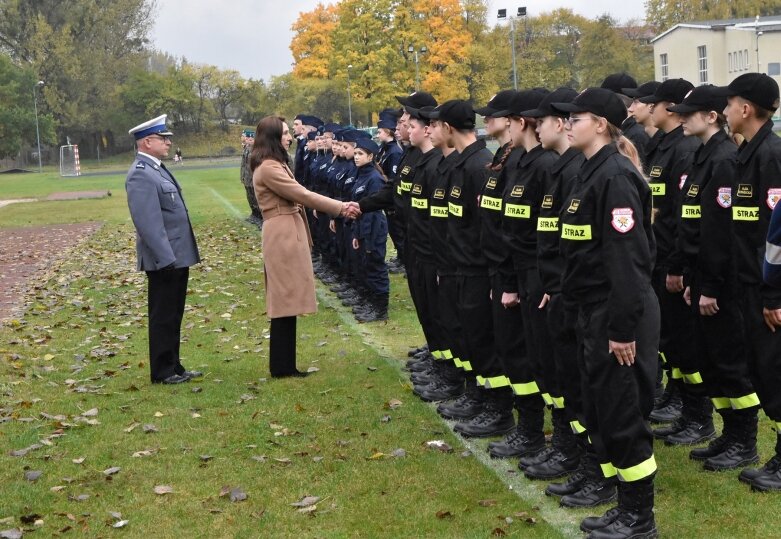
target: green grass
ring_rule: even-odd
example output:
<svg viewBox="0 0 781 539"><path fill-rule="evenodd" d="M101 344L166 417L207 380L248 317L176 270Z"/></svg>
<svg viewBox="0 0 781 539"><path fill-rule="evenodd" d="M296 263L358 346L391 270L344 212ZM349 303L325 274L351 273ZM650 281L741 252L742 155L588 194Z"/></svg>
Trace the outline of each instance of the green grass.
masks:
<svg viewBox="0 0 781 539"><path fill-rule="evenodd" d="M422 341L403 278L392 277L391 322L357 326L324 290L319 314L299 319L299 367L321 369L305 380L267 380L268 321L263 312L263 276L259 233L241 220L248 212L237 168L178 171L205 262L192 269L182 349L185 365L208 373L203 380L179 386L150 386L146 353L145 278L134 270L133 232L127 213L122 174L62 180L53 174L0 176L0 198L43 196L55 191L111 189L112 197L96 200L16 204L0 209L0 228L91 220L106 223L94 237L59 260L30 294L27 313L0 328L0 406L11 419L0 424L0 530L23 526L21 517L38 514L45 537L69 529L85 536L237 537L489 537L497 531L516 537L578 537L577 524L589 511L565 512L543 494L544 483L531 483L520 478L513 461L486 461L483 441L464 443L435 412L413 396L400 368L406 349ZM781 496L753 494L736 480L737 473L707 474L687 458L687 449L658 446L657 518L661 533L668 537L778 537L775 515L781 510ZM322 497L314 514L301 514L290 504L307 495ZM761 455L769 457L773 435L763 418L760 435ZM233 503L219 494L224 486L242 488L248 500ZM426 449L425 441L443 439L454 448L450 454ZM51 443L18 458L8 453L43 440ZM123 530L113 530L111 511L130 521ZM43 471L36 482L25 481L25 471ZM156 496L153 488L167 484L174 493ZM102 471L115 466L122 469L108 479ZM143 424L153 424L158 432L143 433ZM399 447L407 452L405 457L390 456ZM80 415L97 407L97 417ZM150 456L131 456L149 449Z"/></svg>

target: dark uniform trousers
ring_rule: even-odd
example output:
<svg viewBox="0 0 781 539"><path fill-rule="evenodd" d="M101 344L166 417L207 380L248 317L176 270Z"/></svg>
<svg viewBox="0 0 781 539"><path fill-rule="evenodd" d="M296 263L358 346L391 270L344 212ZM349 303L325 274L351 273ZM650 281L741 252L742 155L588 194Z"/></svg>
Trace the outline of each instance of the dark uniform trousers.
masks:
<svg viewBox="0 0 781 539"><path fill-rule="evenodd" d="M763 303L759 285L754 285L739 283L737 294L740 311L742 312L747 344L748 365L750 378L765 414L776 424L776 430L781 432L781 366L781 329L777 327L775 333L771 332L765 323L763 315Z"/></svg>
<svg viewBox="0 0 781 539"><path fill-rule="evenodd" d="M482 275L475 275L459 272L456 278L457 286L457 311L464 339L464 349L461 359L469 364L475 375L490 378L501 374L501 366L496 359L494 352L493 326L491 301L489 296L491 288L488 274Z"/></svg>
<svg viewBox="0 0 781 539"><path fill-rule="evenodd" d="M148 285L149 350L151 381L160 381L175 374L182 374L186 371L179 360L181 324L184 312L189 274L189 267L164 270L147 271Z"/></svg>
<svg viewBox="0 0 781 539"><path fill-rule="evenodd" d="M415 261L415 268L410 272L408 267L408 283L410 288L415 290L413 295L419 299L415 304L417 316L430 351L436 359L447 359L439 353L448 348L442 335L443 331L440 326L439 301L436 266L431 262L426 261L418 256Z"/></svg>
<svg viewBox="0 0 781 539"><path fill-rule="evenodd" d="M442 351L445 360L452 358L456 366L470 372L471 367L467 368L461 361L465 356L465 343L463 337L463 333L458 315L457 304L458 282L455 274L438 271L438 301L439 325L442 330L443 347Z"/></svg>
<svg viewBox="0 0 781 539"><path fill-rule="evenodd" d="M611 463L621 481L635 481L649 477L657 470L653 454L653 436L645 419L653 408L659 336L659 309L655 293L649 288L644 295L643 311L635 331L636 347L635 363L631 366L621 366L613 354L608 351L608 322L609 316L607 300L579 306L577 325L578 337L582 340L578 353L578 362L581 374L585 424L601 463ZM606 471L603 464L603 472L607 476L612 475Z"/></svg>
<svg viewBox="0 0 781 539"><path fill-rule="evenodd" d="M386 209L385 212L387 219L389 235L397 252L397 258L402 262L404 258L405 240L405 228L403 223L395 210Z"/></svg>
<svg viewBox="0 0 781 539"><path fill-rule="evenodd" d="M577 361L578 346L576 333L577 305L567 303L561 293L553 293L545 309L549 333L551 337L555 371L556 385L561 396L561 404L554 399L554 407L564 407L567 419L575 433L581 433L585 428L578 420L582 413L581 384Z"/></svg>
<svg viewBox="0 0 781 539"><path fill-rule="evenodd" d="M531 358L527 352L525 335L522 330L523 320L520 306L505 308L501 302L504 280L498 272L493 271L490 275L491 285L495 353L503 372L503 376L517 395L536 395L540 392L535 380L535 373ZM490 379L485 382L490 387L499 387L501 380L494 381Z"/></svg>
<svg viewBox="0 0 781 539"><path fill-rule="evenodd" d="M683 299L683 292L671 293L666 290L666 279L668 268L664 267L658 267L654 269L652 278L653 286L657 296L661 315L661 324L659 348L665 368L674 380L682 381L681 367L692 361L696 361L697 350L693 339L695 318L691 310Z"/></svg>
<svg viewBox="0 0 781 539"><path fill-rule="evenodd" d="M387 295L389 292L389 282L388 269L385 262L386 250L386 241L387 233L386 231L381 240L361 242L360 248L362 255L366 286L371 293L377 295Z"/></svg>

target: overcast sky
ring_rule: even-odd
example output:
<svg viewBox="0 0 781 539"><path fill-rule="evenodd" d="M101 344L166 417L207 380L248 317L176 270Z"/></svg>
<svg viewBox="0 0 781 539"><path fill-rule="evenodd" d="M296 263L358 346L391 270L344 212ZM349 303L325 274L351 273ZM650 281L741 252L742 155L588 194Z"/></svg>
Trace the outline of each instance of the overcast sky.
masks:
<svg viewBox="0 0 781 539"><path fill-rule="evenodd" d="M290 28L300 12L312 10L320 0L160 0L152 40L156 48L179 57L185 56L190 62L215 65L221 69L236 69L246 78L269 80L271 76L284 74L292 69L292 56L288 47L292 36ZM490 0L489 21L495 21L496 9L506 8L509 14L516 12L517 7L526 5L530 17L560 7L567 7L578 13L592 18L607 12L620 21L642 18L644 14L644 0L561 0L554 2L547 0Z"/></svg>

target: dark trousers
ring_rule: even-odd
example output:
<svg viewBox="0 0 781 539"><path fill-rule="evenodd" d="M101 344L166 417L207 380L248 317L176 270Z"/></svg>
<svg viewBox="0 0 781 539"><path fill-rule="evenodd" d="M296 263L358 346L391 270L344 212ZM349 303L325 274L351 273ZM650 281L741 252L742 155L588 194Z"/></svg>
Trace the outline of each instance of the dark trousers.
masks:
<svg viewBox="0 0 781 539"><path fill-rule="evenodd" d="M577 356L578 346L576 334L577 306L567 304L561 293L553 293L545 309L549 333L551 337L556 379L556 385L563 399L567 420L571 422L576 420L582 412L581 389L581 382L577 362Z"/></svg>
<svg viewBox="0 0 781 539"><path fill-rule="evenodd" d="M577 326L579 337L582 341L578 353L578 361L581 372L585 425L601 463L612 463L622 481L636 481L650 476L657 470L653 459L653 436L645 419L653 408L654 386L656 377L659 331L659 309L655 293L649 288L643 297L643 312L635 332L636 351L635 362L632 366L620 366L613 354L608 352L608 306L606 301L579 306Z"/></svg>
<svg viewBox="0 0 781 539"><path fill-rule="evenodd" d="M363 255L366 287L372 295L389 295L389 282L388 269L385 261L386 249L386 245L384 241L380 241L373 244L369 242L361 242L360 248L363 250Z"/></svg>
<svg viewBox="0 0 781 539"><path fill-rule="evenodd" d="M551 339L548 329L547 315L544 309L539 309L543 294L542 285L537 268L529 268L518 272L518 284L523 325L523 329L527 344L527 350L534 369L535 380L547 403L551 404L551 397L560 397L560 393L556 385L556 372Z"/></svg>
<svg viewBox="0 0 781 539"><path fill-rule="evenodd" d="M466 347L457 308L458 278L453 274L438 273L438 307L440 327L443 332L442 336L443 342L442 346L445 357L451 356L457 360L456 365L463 368L461 360L464 356Z"/></svg>
<svg viewBox="0 0 781 539"><path fill-rule="evenodd" d="M262 220L262 215L259 207L257 201L252 181L250 179L249 183L242 182L243 186L244 184L248 204L251 210L251 215L258 219Z"/></svg>
<svg viewBox="0 0 781 539"><path fill-rule="evenodd" d="M146 272L148 280L149 355L150 359L150 372L152 381L160 381L175 374L183 374L185 370L180 361L180 340L181 324L185 307L187 286L189 275L189 268L178 268L169 270L150 271Z"/></svg>
<svg viewBox="0 0 781 539"><path fill-rule="evenodd" d="M394 210L386 210L385 212L388 224L388 233L397 252L397 258L402 261L403 261L405 253L405 231L404 224Z"/></svg>
<svg viewBox="0 0 781 539"><path fill-rule="evenodd" d="M407 271L409 287L415 290L414 294L419 300L415 303L416 313L431 353L444 350L445 345L440 326L439 303L439 295L436 268L433 264L416 257L413 271Z"/></svg>
<svg viewBox="0 0 781 539"><path fill-rule="evenodd" d="M747 342L749 376L757 393L763 409L769 418L778 425L781 421L781 356L781 328L777 328L774 334L765 324L763 314L763 303L759 285L750 285L741 283L738 287L738 298L740 311L742 312Z"/></svg>
<svg viewBox="0 0 781 539"><path fill-rule="evenodd" d="M462 361L468 361L476 375L488 378L497 376L502 373L501 366L495 357L494 348L492 310L490 296L490 283L488 275L466 275L462 274L457 276L457 311L464 338L465 349L463 353Z"/></svg>
<svg viewBox="0 0 781 539"><path fill-rule="evenodd" d="M520 306L507 308L503 307L501 302L504 280L498 272L493 272L490 277L491 281L492 312L494 335L494 348L497 360L501 366L504 375L508 380L517 395L530 395L539 393L539 389L535 381L534 370L531 359L528 354L523 329L523 320Z"/></svg>
<svg viewBox="0 0 781 539"><path fill-rule="evenodd" d="M271 376L281 376L288 375L296 371L296 316L271 318L270 329L269 360L269 368Z"/></svg>
<svg viewBox="0 0 781 539"><path fill-rule="evenodd" d="M693 338L695 318L683 299L683 292L671 293L666 290L666 278L668 269L664 267L654 269L653 278L653 287L658 299L661 319L659 350L665 361L665 369L672 372L673 379L680 379L680 369L682 364L686 365L697 353L695 342Z"/></svg>

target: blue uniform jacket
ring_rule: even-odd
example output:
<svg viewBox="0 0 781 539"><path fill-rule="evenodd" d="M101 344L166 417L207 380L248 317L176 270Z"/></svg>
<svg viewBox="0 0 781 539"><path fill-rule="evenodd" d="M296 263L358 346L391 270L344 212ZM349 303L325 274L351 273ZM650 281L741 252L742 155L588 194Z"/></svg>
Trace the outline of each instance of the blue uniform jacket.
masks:
<svg viewBox="0 0 781 539"><path fill-rule="evenodd" d="M368 246L384 243L387 238L387 223L385 215L380 211L374 211L363 214L352 228L354 237ZM358 201L381 190L385 180L372 162L357 168L357 173L353 195L354 201Z"/></svg>
<svg viewBox="0 0 781 539"><path fill-rule="evenodd" d="M398 170L398 166L402 159L403 151L399 145L394 141L383 143L377 157L377 161L389 181L392 181L396 178Z"/></svg>

